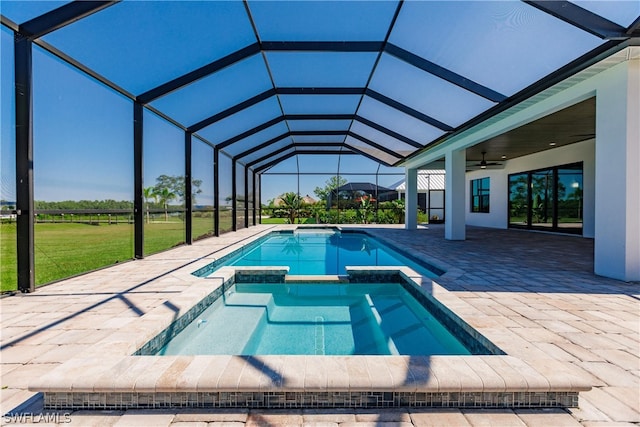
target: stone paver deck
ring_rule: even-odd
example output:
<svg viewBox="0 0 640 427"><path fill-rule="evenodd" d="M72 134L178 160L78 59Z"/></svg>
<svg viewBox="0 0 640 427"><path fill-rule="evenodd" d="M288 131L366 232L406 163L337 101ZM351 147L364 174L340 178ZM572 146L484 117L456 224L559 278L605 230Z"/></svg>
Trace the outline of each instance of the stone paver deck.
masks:
<svg viewBox="0 0 640 427"><path fill-rule="evenodd" d="M568 410L464 410L452 409L426 410L307 410L271 411L249 410L75 411L69 415L73 425L338 425L342 426L389 425L464 425L565 426L636 425L640 423L640 335L639 284L621 282L596 276L592 273L594 241L577 237L515 231L469 228L465 242L444 241L442 225L411 231L390 227L370 227L369 232L447 271L433 286L434 295L508 354L551 376L565 371L568 378L587 378L593 389L580 394L580 408ZM89 350L101 341L107 341L115 353L130 350L132 332L152 326L140 321L140 317L150 318L164 310L180 311L166 301L183 303L188 297L181 292L194 287L178 271L187 264L195 269L235 243L267 230L270 226L258 226L112 267L41 288L34 294L9 297L1 300L1 402L3 414L16 408L25 413L53 415L40 409L41 400L26 388L30 384L77 355ZM62 412L52 421L64 425L66 413ZM18 420L4 417L2 424L15 424ZM44 421L21 419L42 425Z"/></svg>

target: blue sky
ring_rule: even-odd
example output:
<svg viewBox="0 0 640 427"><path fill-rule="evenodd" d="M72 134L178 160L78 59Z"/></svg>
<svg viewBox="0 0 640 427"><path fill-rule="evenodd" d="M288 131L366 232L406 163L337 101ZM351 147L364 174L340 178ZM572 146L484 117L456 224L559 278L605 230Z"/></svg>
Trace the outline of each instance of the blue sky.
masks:
<svg viewBox="0 0 640 427"><path fill-rule="evenodd" d="M255 34L241 1L124 1L45 36L44 40L136 95L256 42ZM404 4L389 42L508 96L602 43L597 37L570 26L521 2L461 2L409 1ZM92 199L133 200L132 101L108 89L36 46L34 50L34 130L35 198L41 200ZM272 87L271 79L281 86L365 86L376 53L266 52L270 75L260 53L155 101L151 105L189 126ZM249 5L261 40L383 41L398 2L391 1L357 2L293 2L249 1ZM318 96L281 95L278 102L268 100L200 131L214 144L281 115L315 112L358 114L424 144L442 135L442 131L368 97L352 96ZM413 67L387 54L383 54L368 87L455 127L495 104ZM183 132L148 112L145 116L145 186L154 185L157 175L183 175ZM1 35L1 139L0 160L2 183L0 198L15 199L12 32L3 27ZM640 14L640 1L576 2L626 27ZM13 1L0 1L1 13L19 24L65 2ZM335 173L334 159L322 157L298 160L294 157L272 170ZM203 179L202 192L212 193L210 149L198 142L194 147L194 178ZM297 181L276 176L264 180L262 195L265 201L285 191L296 191ZM409 146L360 124L358 131L382 145L406 151ZM257 136L228 148L232 156L282 132L276 125ZM351 172L370 169L369 160L358 156L359 161L345 160L340 170ZM304 177L299 192L312 195L314 187L324 185L324 175L316 183ZM204 195L199 204L212 201Z"/></svg>

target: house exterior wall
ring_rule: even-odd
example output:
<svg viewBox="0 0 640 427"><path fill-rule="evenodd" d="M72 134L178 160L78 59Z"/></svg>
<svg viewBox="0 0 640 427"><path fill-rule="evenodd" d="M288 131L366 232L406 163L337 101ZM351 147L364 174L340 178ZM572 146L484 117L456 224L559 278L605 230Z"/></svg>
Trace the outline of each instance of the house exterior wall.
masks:
<svg viewBox="0 0 640 427"><path fill-rule="evenodd" d="M595 213L596 219L595 233L594 264L594 273L627 281L640 280L640 167L640 78L640 55L624 63L616 66L604 73L597 89L596 108L596 188L597 200Z"/></svg>
<svg viewBox="0 0 640 427"><path fill-rule="evenodd" d="M563 150L556 148L508 161L503 171L476 171L465 175L465 189L459 188L459 197L466 197L462 205L447 206L447 220L458 206L462 209L467 224L503 228L507 227L507 174L521 172L580 161L584 161L584 237L594 237L594 272L599 275L627 281L640 281L640 168L640 79L640 46L631 46L604 59L593 66L534 96L509 110L499 114L478 125L452 137L443 143L408 160L403 166L410 168L428 167L454 151L462 150L594 96L596 97L596 140L570 146ZM497 177L491 191L491 212L487 214L470 214L469 209L469 179L493 175Z"/></svg>
<svg viewBox="0 0 640 427"><path fill-rule="evenodd" d="M466 176L465 204L466 212L466 223L470 225L494 228L508 228L508 176L511 174L579 162L583 162L583 237L594 237L595 217L595 139L587 141L560 147L502 162L505 169L487 169L468 172ZM470 181L478 178L490 177L490 213L477 213L471 212L470 201Z"/></svg>

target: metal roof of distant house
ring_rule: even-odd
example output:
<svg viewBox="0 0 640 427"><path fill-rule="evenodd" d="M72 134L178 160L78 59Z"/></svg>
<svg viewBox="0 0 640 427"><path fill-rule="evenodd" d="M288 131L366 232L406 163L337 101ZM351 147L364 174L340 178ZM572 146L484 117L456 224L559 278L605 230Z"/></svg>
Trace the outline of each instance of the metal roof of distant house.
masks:
<svg viewBox="0 0 640 427"><path fill-rule="evenodd" d="M418 173L417 183L419 192L431 190L445 190L445 170L420 170ZM406 191L406 184L404 179L391 186L397 191L402 192Z"/></svg>

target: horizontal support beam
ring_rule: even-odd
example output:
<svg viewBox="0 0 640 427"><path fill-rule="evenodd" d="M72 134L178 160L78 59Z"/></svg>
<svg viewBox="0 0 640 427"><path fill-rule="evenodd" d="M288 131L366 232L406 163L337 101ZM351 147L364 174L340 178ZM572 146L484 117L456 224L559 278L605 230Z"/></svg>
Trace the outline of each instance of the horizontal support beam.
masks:
<svg viewBox="0 0 640 427"><path fill-rule="evenodd" d="M286 154L278 158L272 160L262 165L260 165L256 167L254 167L254 172L259 173L265 169L266 169L276 164L296 155L296 154L295 150L291 152Z"/></svg>
<svg viewBox="0 0 640 427"><path fill-rule="evenodd" d="M45 35L63 27L112 5L118 3L118 1L87 1L73 1L23 23L19 27L19 31L23 36L27 37L31 40L45 36Z"/></svg>
<svg viewBox="0 0 640 427"><path fill-rule="evenodd" d="M557 84L618 52L629 45L629 41L615 41L611 40L574 60L573 61L513 95L503 102L498 104L459 126L455 129L431 142L426 145L424 149L416 151L403 160L410 160L423 153L431 150L446 141L459 135L501 113L529 99L533 96Z"/></svg>
<svg viewBox="0 0 640 427"><path fill-rule="evenodd" d="M452 127L433 118L427 115L398 102L371 89L367 89L366 95L374 99L417 119L425 122L446 132L453 131Z"/></svg>
<svg viewBox="0 0 640 427"><path fill-rule="evenodd" d="M588 32L602 39L617 40L623 40L628 38L627 29L605 18L568 1L538 1L524 0L524 2L540 10L576 27Z"/></svg>
<svg viewBox="0 0 640 427"><path fill-rule="evenodd" d="M137 101L143 104L147 104L157 99L194 82L243 60L260 52L259 44L255 43L199 68L195 70L154 88L138 96Z"/></svg>
<svg viewBox="0 0 640 427"><path fill-rule="evenodd" d="M262 124L242 133L224 141L216 145L219 149L223 149L243 139L253 135L272 126L284 121L284 116L280 116L263 123Z"/></svg>
<svg viewBox="0 0 640 427"><path fill-rule="evenodd" d="M237 161L245 157L250 154L263 149L285 138L298 135L298 136L331 135L341 135L350 136L366 144L399 160L404 158L403 156L392 150L384 146L374 142L352 131L336 130L316 130L314 131L290 131L278 136L238 154L233 156L233 160ZM319 145L328 146L336 143L318 143ZM292 142L290 145L297 144ZM217 148L221 148L219 144Z"/></svg>
<svg viewBox="0 0 640 427"><path fill-rule="evenodd" d="M276 89L277 94L282 95L360 95L364 94L366 89L363 87L282 87Z"/></svg>
<svg viewBox="0 0 640 427"><path fill-rule="evenodd" d="M355 120L363 124L390 136L416 148L423 148L423 145L407 137L367 119L360 116L356 115Z"/></svg>
<svg viewBox="0 0 640 427"><path fill-rule="evenodd" d="M258 145L236 155L236 156L232 157L237 160L242 158L254 152L258 151L284 139L290 137L290 132L286 132L265 142Z"/></svg>
<svg viewBox="0 0 640 427"><path fill-rule="evenodd" d="M350 155L355 154L351 151L339 150L324 152L311 151L303 150L301 151L296 151L287 154L271 161L254 169L258 173L265 169L270 167L287 159L296 155L315 155L319 154L334 155Z"/></svg>
<svg viewBox="0 0 640 427"><path fill-rule="evenodd" d="M360 141L389 155L400 159L403 157L394 151L389 149L366 138L354 132L350 131L349 130L348 135Z"/></svg>
<svg viewBox="0 0 640 427"><path fill-rule="evenodd" d="M431 117L370 89L353 87L339 88L286 87L288 88L273 88L266 91L186 128L191 132L195 133L212 124L239 112L273 96L286 94L299 95L323 95L332 94L337 95L364 94L399 111L447 132L453 130L453 128ZM354 114L328 115L305 114L307 115L285 115L283 120L315 120L334 119L351 120L358 117ZM423 145L406 137L398 138L397 133L378 125L376 129L418 148L422 149ZM231 144L239 139L235 137L221 144Z"/></svg>
<svg viewBox="0 0 640 427"><path fill-rule="evenodd" d="M345 143L345 146L351 149L358 154L359 154L375 162L381 163L385 165L385 166L392 167L393 165L366 152L361 149L351 145L349 143Z"/></svg>
<svg viewBox="0 0 640 427"><path fill-rule="evenodd" d="M306 150L303 151L313 151L319 154L325 153L326 150L311 149L314 147L343 147L346 145L342 142L338 143L291 143L287 145L265 155L246 164L248 168L256 164L264 161L280 153L292 148L300 148L304 147ZM236 157L233 158L236 160Z"/></svg>
<svg viewBox="0 0 640 427"><path fill-rule="evenodd" d="M189 131L193 132L197 132L214 123L259 103L273 96L280 94L333 94L337 95L344 94L362 94L366 90L363 88L276 88L272 88L225 110L188 127Z"/></svg>
<svg viewBox="0 0 640 427"><path fill-rule="evenodd" d="M385 46L385 52L390 54L413 66L429 73L493 102L501 102L507 98L505 95L501 94L475 82L452 71L438 65L390 43Z"/></svg>
<svg viewBox="0 0 640 427"><path fill-rule="evenodd" d="M291 143L286 146L282 147L267 154L246 164L247 167L250 168L257 164L261 163L282 153L291 149L295 149L295 143Z"/></svg>
<svg viewBox="0 0 640 427"><path fill-rule="evenodd" d="M291 131L289 135L296 136L316 136L314 135L323 136L338 136L342 135L346 136L348 132L347 130L300 130L296 131Z"/></svg>
<svg viewBox="0 0 640 427"><path fill-rule="evenodd" d="M262 41L261 46L262 50L267 51L316 51L339 52L377 52L382 50L384 43L377 41Z"/></svg>
<svg viewBox="0 0 640 427"><path fill-rule="evenodd" d="M251 98L233 106L223 111L201 121L189 127L188 130L192 132L197 132L208 126L212 125L216 122L228 117L267 99L275 95L276 93L275 89L270 89Z"/></svg>
<svg viewBox="0 0 640 427"><path fill-rule="evenodd" d="M108 87L132 101L135 101L135 96L112 81L103 76L94 70L86 66L58 49L41 39L39 39L34 41L34 43L51 54L84 73Z"/></svg>
<svg viewBox="0 0 640 427"><path fill-rule="evenodd" d="M289 120L293 121L298 120L352 120L357 116L353 114L285 114L285 120Z"/></svg>

